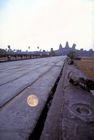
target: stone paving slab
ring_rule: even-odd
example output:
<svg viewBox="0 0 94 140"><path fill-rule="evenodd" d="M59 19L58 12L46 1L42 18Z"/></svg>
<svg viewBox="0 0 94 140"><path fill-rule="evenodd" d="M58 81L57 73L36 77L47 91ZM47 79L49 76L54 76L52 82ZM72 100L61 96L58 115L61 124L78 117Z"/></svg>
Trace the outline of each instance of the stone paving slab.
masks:
<svg viewBox="0 0 94 140"><path fill-rule="evenodd" d="M28 74L23 76L24 77L20 77L20 78L6 84L1 86L0 89L0 95L1 93L0 100L0 107L1 107L6 103L12 98L17 95L26 87L32 84L43 75L49 70L52 68L49 66L45 66L45 67L38 69L34 72L32 74L32 72Z"/></svg>
<svg viewBox="0 0 94 140"><path fill-rule="evenodd" d="M94 138L94 99L93 95L89 92L83 89L78 86L75 86L69 83L68 80L68 74L70 71L71 70L74 72L76 72L76 70L74 66L67 66L67 71L65 75L65 79L67 79L67 81L64 80L64 103L63 110L62 127L62 139L65 140L93 140ZM79 73L76 74L79 75Z"/></svg>
<svg viewBox="0 0 94 140"><path fill-rule="evenodd" d="M1 78L0 83L1 83L0 90L0 107L1 107L5 104L11 99L17 95L19 95L17 94L23 90L23 89L32 84L39 78L48 71L55 66L54 62L57 63L62 62L62 58L60 57L54 58L56 57L52 57L50 60L50 58L44 59L36 59L36 61L34 60L30 61L32 60L24 61L24 64L22 60L22 65L21 62L17 62L17 65L16 62L8 62L9 63L10 69L11 70L7 72L7 68L8 70L7 66L6 67L5 68L5 64L6 63L0 64L0 67L4 67L5 69L3 73L5 74L7 73L7 75L3 76L3 78ZM18 68L19 64L20 66L20 70L21 70L19 73ZM15 73L14 65L16 65L15 68L16 68L16 72ZM38 67L35 66L38 64ZM7 63L6 64L7 65L9 65ZM11 75L11 76L8 75L12 74ZM23 72L22 70L23 68ZM28 69L28 73L27 71ZM13 72L14 70L14 74ZM2 76L2 74L0 75ZM4 83L5 81L5 85ZM54 65L51 65L52 64ZM62 64L61 65L62 67Z"/></svg>
<svg viewBox="0 0 94 140"><path fill-rule="evenodd" d="M0 112L0 140L6 140L4 139L13 140L27 140L29 136L32 132L42 111L48 98L50 92L55 82L59 75L64 63L65 57L54 57L54 58L42 59L37 63L37 59L36 62L34 59L33 67L35 62L35 64L38 64L44 63L40 69L36 69L33 73L31 70L32 75L26 75L28 76L23 79L21 78L17 85L18 85L18 90L17 90L17 86L14 84L16 86L15 91L17 91L17 95L18 96L14 96L14 93L13 86L5 87L2 88L2 94L0 89L0 92L1 96L3 99L3 95L10 101L5 103L5 105L1 107ZM39 101L37 106L33 107L29 106L27 102L27 99L29 95L36 95ZM30 82L32 81L27 82L31 85L27 85L28 84L23 82L27 80L26 79L34 80L34 77L36 77L34 82L31 84ZM19 88L20 89L19 85L21 85L23 86L22 90L26 85L28 87L21 92L18 91L20 91ZM7 96L4 92L4 90L8 91L8 92ZM13 63L13 61L11 65L14 69ZM2 104L1 105L3 104L2 100L0 100ZM52 63L56 63L53 65L52 67ZM28 60L27 63L29 64ZM23 61L22 64L24 65ZM57 64L58 66L58 67L56 66ZM21 61L20 64L21 66ZM11 96L10 94L11 92Z"/></svg>
<svg viewBox="0 0 94 140"><path fill-rule="evenodd" d="M85 90L78 86L75 86L70 83L69 82L68 76L71 71L77 74L77 75L86 76L81 73L77 73L79 72L74 66L65 64L63 71L63 75L59 83L53 99L52 104L48 113L45 123L44 128L41 135L40 140L94 140L94 96L89 92Z"/></svg>
<svg viewBox="0 0 94 140"><path fill-rule="evenodd" d="M40 140L62 140L62 125L61 121L62 123L63 111L62 113L63 109L62 111L63 105L63 97L64 99L63 95L64 97L63 92L63 74L58 84L54 97L52 101L52 103L49 111L47 115L47 118L45 122L44 128L42 132Z"/></svg>

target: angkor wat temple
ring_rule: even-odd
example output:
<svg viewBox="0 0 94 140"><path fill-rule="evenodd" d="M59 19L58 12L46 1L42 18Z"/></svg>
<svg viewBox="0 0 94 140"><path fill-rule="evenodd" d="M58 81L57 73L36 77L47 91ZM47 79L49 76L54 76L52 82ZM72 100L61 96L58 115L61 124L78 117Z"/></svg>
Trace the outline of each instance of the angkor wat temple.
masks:
<svg viewBox="0 0 94 140"><path fill-rule="evenodd" d="M94 52L91 48L89 51L82 49L78 50L77 48L76 50L76 45L74 42L73 45L70 47L68 42L68 40L65 45L65 47L62 47L62 44L59 45L59 49L55 51L55 54L60 55L66 55L71 51L76 51L74 52L78 55L76 56L82 57L80 56L89 57L94 57Z"/></svg>

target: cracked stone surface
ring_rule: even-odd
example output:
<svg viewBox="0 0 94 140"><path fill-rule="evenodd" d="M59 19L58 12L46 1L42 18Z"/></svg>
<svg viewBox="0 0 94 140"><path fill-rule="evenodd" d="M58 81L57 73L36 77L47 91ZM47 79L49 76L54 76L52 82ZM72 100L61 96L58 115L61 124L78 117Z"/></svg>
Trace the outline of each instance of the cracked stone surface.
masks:
<svg viewBox="0 0 94 140"><path fill-rule="evenodd" d="M62 57L54 57L39 59L28 60L11 62L4 63L0 63L0 140L27 140L29 136L32 132L42 111L44 107L50 92L53 86L59 75L64 63L64 61L66 57L60 56ZM33 107L30 107L27 102L27 97L32 94L37 96L39 101L37 106Z"/></svg>
<svg viewBox="0 0 94 140"><path fill-rule="evenodd" d="M89 92L83 89L78 86L75 86L69 83L68 75L72 70L72 72L77 74L79 78L80 75L86 76L84 75L72 65L69 65L65 64L64 66L63 73L62 77L59 83L55 94L53 99L52 104L48 113L47 117L42 134L40 140L81 140L94 140L94 96Z"/></svg>
<svg viewBox="0 0 94 140"><path fill-rule="evenodd" d="M74 66L67 66L67 71L65 75L65 79L67 79L67 80L64 81L64 102L63 111L62 128L62 139L65 140L93 140L94 138L94 105L94 99L93 95L89 92L85 90L80 88L79 86L75 86L69 83L68 81L67 75L69 72L71 68L74 73L75 71L77 75L79 75L79 71L76 70ZM72 106L75 106L75 108L72 108ZM80 108L80 112L79 110ZM90 112L92 113L89 113Z"/></svg>

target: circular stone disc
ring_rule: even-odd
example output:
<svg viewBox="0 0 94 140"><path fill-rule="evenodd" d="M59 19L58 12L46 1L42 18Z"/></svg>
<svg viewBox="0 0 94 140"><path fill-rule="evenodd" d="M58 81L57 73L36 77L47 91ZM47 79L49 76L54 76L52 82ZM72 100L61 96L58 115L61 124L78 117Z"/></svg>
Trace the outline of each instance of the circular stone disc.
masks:
<svg viewBox="0 0 94 140"><path fill-rule="evenodd" d="M27 102L29 106L33 107L37 106L39 101L37 96L35 95L29 95L27 98Z"/></svg>

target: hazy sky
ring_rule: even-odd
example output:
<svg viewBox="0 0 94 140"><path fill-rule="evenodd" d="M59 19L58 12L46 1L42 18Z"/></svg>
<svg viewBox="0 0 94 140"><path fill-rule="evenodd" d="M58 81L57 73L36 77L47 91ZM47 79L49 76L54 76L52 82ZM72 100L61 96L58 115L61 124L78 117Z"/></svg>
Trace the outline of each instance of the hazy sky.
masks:
<svg viewBox="0 0 94 140"><path fill-rule="evenodd" d="M0 48L7 48L7 45L11 45L12 50L13 49L20 49L25 50L30 46L32 50L36 50L38 45L41 49L50 50L51 47L57 50L59 45L61 42L64 47L66 43L64 42L69 41L71 47L72 43L76 43L77 44L77 48L83 48L89 50L87 49L93 48L94 50L94 30L93 26L94 22L94 0L0 0Z"/></svg>

